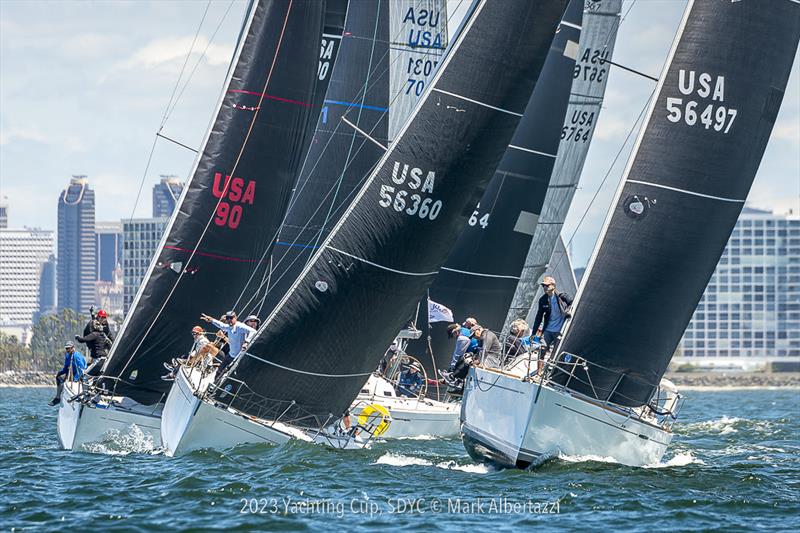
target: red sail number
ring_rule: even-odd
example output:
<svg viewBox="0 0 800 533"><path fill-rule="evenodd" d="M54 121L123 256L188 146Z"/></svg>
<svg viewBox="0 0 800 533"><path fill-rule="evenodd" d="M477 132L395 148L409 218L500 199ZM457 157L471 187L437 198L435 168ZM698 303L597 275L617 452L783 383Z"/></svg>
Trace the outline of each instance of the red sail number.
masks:
<svg viewBox="0 0 800 533"><path fill-rule="evenodd" d="M242 204L253 204L255 192L255 180L249 180L245 183L244 179L237 177L225 176L223 181L222 173L216 173L214 179L212 190L213 196L222 200L218 204L215 213L214 221L217 226L226 226L232 229L236 229L242 220L243 210Z"/></svg>

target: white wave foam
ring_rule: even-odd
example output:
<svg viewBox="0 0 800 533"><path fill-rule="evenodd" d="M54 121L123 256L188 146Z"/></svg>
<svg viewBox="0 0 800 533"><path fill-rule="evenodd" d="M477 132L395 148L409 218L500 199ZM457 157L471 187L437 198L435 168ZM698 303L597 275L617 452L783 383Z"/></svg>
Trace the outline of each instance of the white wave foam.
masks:
<svg viewBox="0 0 800 533"><path fill-rule="evenodd" d="M695 457L689 452L679 452L667 461L648 465L644 465L644 468L652 469L655 468L660 468L679 467L686 466L690 464L705 464L703 461Z"/></svg>
<svg viewBox="0 0 800 533"><path fill-rule="evenodd" d="M430 466L434 464L432 462L421 458L405 456L406 455L391 453L386 453L377 459L377 461L373 464L383 464L393 466Z"/></svg>
<svg viewBox="0 0 800 533"><path fill-rule="evenodd" d="M601 456L589 454L590 455L570 455L559 453L558 459L568 462L573 463L590 462L613 463L618 463L617 460L609 456Z"/></svg>
<svg viewBox="0 0 800 533"><path fill-rule="evenodd" d="M721 418L714 420L706 421L688 425L687 427L708 431L715 431L721 434L729 434L739 432L734 426L746 421L744 419L737 417L729 417L724 414Z"/></svg>
<svg viewBox="0 0 800 533"><path fill-rule="evenodd" d="M407 466L434 466L441 469L462 471L467 473L484 474L491 472L492 470L489 466L482 464L459 464L454 461L446 461L435 464L431 461L421 458L392 453L386 453L377 459L374 464L381 464L400 467Z"/></svg>
<svg viewBox="0 0 800 533"><path fill-rule="evenodd" d="M154 442L153 435L145 432L135 424L132 424L126 433L122 433L115 429L109 430L104 437L102 441L83 444L84 449L90 452L111 455L127 455L131 453L141 453L154 455L162 452L162 449L156 446Z"/></svg>
<svg viewBox="0 0 800 533"><path fill-rule="evenodd" d="M424 441L437 440L439 437L432 435L423 434L423 435L400 437L394 438L397 440L407 440Z"/></svg>

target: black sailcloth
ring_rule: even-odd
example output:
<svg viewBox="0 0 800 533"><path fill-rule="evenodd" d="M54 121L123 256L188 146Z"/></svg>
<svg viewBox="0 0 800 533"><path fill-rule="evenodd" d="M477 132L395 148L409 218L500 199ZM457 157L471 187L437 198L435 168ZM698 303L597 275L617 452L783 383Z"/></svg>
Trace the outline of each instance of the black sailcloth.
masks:
<svg viewBox="0 0 800 533"><path fill-rule="evenodd" d="M575 303L575 314L561 345L562 370L569 372L574 354L600 366L577 367L573 378L561 373L557 379L573 390L629 407L646 404L654 393L728 240L752 184L777 116L800 36L800 4L786 0L771 2L723 2L699 0L691 2L659 85L648 118L615 199Z"/></svg>
<svg viewBox="0 0 800 533"><path fill-rule="evenodd" d="M330 84L306 160L272 253L272 263L267 282L267 293L258 301L243 304L267 315L272 310L301 272L312 255L338 221L347 202L352 200L354 192L371 171L384 152L380 145L388 145L389 65L388 0L372 2L353 2L348 11L338 59L331 75ZM372 142L356 131L354 126L370 135Z"/></svg>
<svg viewBox="0 0 800 533"><path fill-rule="evenodd" d="M115 344L104 375L115 378L116 391L146 403L157 401L170 386L159 378L164 371L161 363L184 353L191 344L190 331L203 312L219 316L254 279L258 279L283 214L306 151L320 107L313 102L320 91L317 73L325 3L314 0L261 0L251 6L217 114L191 178L159 249Z"/></svg>
<svg viewBox="0 0 800 533"><path fill-rule="evenodd" d="M238 391L234 405L243 411L268 417L270 409L299 425L316 426L343 413L435 277L497 167L531 95L566 1L529 2L525 0L480 1L410 120L382 159L338 224L272 314L221 388ZM270 399L257 405L246 400L247 389Z"/></svg>
<svg viewBox="0 0 800 533"><path fill-rule="evenodd" d="M472 315L484 326L495 331L501 330L515 291L542 207L556 159L564 117L570 96L583 12L583 0L571 0L554 39L535 90L506 152L481 200L470 212L465 228L430 289L430 299L449 308L459 322ZM428 330L427 297L420 304L417 325L423 332L423 337L410 343L407 351L423 363L429 376L436 375L435 369L446 369L450 363L454 343L446 334L447 322L433 322Z"/></svg>

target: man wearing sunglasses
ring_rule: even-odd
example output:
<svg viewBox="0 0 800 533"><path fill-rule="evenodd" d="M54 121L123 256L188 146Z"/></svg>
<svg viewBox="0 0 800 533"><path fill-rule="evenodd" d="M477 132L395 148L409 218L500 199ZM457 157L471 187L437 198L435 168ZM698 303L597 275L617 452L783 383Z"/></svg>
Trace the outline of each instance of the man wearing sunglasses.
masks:
<svg viewBox="0 0 800 533"><path fill-rule="evenodd" d="M556 281L552 276L544 276L541 285L544 290L543 296L539 299L537 313L531 328L536 332L536 336L542 336L549 350L553 350L566 319L569 315L569 308L572 304L573 300L571 296L563 292L557 294Z"/></svg>
<svg viewBox="0 0 800 533"><path fill-rule="evenodd" d="M255 334L256 330L245 324L237 321L237 314L231 310L223 316L224 322L214 319L210 316L205 314L201 314L201 319L212 324L226 333L228 340L229 352L225 357L218 371L221 375L224 371L239 355L239 354L247 349L247 344Z"/></svg>

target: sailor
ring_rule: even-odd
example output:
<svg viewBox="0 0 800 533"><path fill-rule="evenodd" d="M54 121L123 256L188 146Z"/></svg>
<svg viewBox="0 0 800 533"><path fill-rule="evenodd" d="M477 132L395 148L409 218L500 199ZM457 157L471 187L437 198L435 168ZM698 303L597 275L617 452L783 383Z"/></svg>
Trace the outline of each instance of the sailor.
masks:
<svg viewBox="0 0 800 533"><path fill-rule="evenodd" d="M494 332L480 325L476 325L470 330L473 337L478 339L480 350L480 359L485 365L499 367L502 362L502 347L499 340Z"/></svg>
<svg viewBox="0 0 800 533"><path fill-rule="evenodd" d="M76 351L74 343L70 341L64 345L65 353L64 366L57 374L55 379L56 381L57 389L55 397L51 400L50 405L55 407L59 402L63 387L63 383L68 379L74 382L80 381L86 368L86 363L84 357L80 352Z"/></svg>
<svg viewBox="0 0 800 533"><path fill-rule="evenodd" d="M93 329L93 322L97 321L102 325L103 331L109 339L113 342L113 338L110 329L106 311L102 309L99 310L95 313L93 305L90 309L90 315L91 317L84 328L83 335L85 337L91 333Z"/></svg>
<svg viewBox="0 0 800 533"><path fill-rule="evenodd" d="M472 337L471 336L471 329L478 324L477 320L473 317L468 317L462 325L461 329L461 333L466 337L470 338L470 344L466 352L478 353L478 340Z"/></svg>
<svg viewBox="0 0 800 533"><path fill-rule="evenodd" d="M557 293L556 280L550 276L545 276L541 284L546 293L539 299L537 313L532 326L537 336L542 336L550 352L554 349L565 321L569 314L569 309L573 301L572 297L566 293Z"/></svg>
<svg viewBox="0 0 800 533"><path fill-rule="evenodd" d="M237 322L237 314L232 309L224 315L225 322L214 319L208 315L202 314L201 319L214 325L222 331L226 333L228 340L229 352L225 357L218 371L218 375L222 375L225 370L241 353L247 349L248 343L252 338L257 330L243 323Z"/></svg>
<svg viewBox="0 0 800 533"><path fill-rule="evenodd" d="M193 339L193 343L187 356L183 358L173 358L171 363L164 362L164 367L170 372L160 378L165 381L170 381L174 380L176 371L179 366L188 363L191 365L196 364L199 357L203 357L203 366L206 367L213 364L213 355L209 349L204 349L210 342L206 336L202 327L198 325L192 328L191 333Z"/></svg>
<svg viewBox="0 0 800 533"><path fill-rule="evenodd" d="M261 323L261 319L260 319L255 315L249 315L244 321L245 324L255 330L259 329Z"/></svg>
<svg viewBox="0 0 800 533"><path fill-rule="evenodd" d="M397 391L399 395L410 397L415 397L418 395L423 383L423 379L420 373L421 372L421 368L417 362L412 362L399 376Z"/></svg>
<svg viewBox="0 0 800 533"><path fill-rule="evenodd" d="M526 321L522 319L516 319L511 324L509 328L509 334L506 338L504 345L505 355L505 363L514 359L520 355L525 354L527 350L525 345L524 336L528 329L528 325Z"/></svg>
<svg viewBox="0 0 800 533"><path fill-rule="evenodd" d="M457 337L454 351L449 366L448 371L452 372L460 359L464 357L469 348L473 340L470 336L468 330L465 334L464 328L456 324L451 324L447 330L449 338ZM475 338L475 343L477 347L477 341Z"/></svg>
<svg viewBox="0 0 800 533"><path fill-rule="evenodd" d="M110 338L105 334L102 322L95 320L90 322L90 332L82 337L78 335L74 337L76 341L87 345L91 359L89 367L86 373L91 376L95 376L99 375L103 364L107 356L112 343Z"/></svg>

